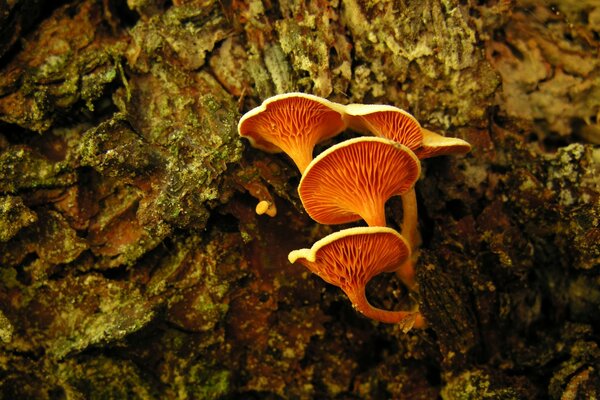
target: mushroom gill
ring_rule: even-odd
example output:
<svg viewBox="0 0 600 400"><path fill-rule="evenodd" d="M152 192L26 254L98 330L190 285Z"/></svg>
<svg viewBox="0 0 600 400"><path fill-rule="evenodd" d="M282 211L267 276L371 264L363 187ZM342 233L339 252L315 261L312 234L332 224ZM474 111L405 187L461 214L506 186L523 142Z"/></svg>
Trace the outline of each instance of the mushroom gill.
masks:
<svg viewBox="0 0 600 400"><path fill-rule="evenodd" d="M265 100L262 104L246 113L239 121L238 130L240 136L247 138L253 147L269 152L274 153L283 151L293 160L302 173L312 159L314 146L318 143L336 135L347 127L339 110L341 106L317 96L301 93L289 93L274 96Z"/></svg>
<svg viewBox="0 0 600 400"><path fill-rule="evenodd" d="M366 285L375 276L383 272L392 272L410 256L410 249L403 237L393 229L385 227L356 227L342 230L329 235L318 241L310 248L295 250L289 253L288 259L292 263L298 262L303 265L329 283L340 287L346 294L355 308L364 315L375 320L387 323L401 323L406 331L413 327L420 328L425 327L425 322L421 314L415 311L389 311L374 307L369 302L366 296Z"/></svg>

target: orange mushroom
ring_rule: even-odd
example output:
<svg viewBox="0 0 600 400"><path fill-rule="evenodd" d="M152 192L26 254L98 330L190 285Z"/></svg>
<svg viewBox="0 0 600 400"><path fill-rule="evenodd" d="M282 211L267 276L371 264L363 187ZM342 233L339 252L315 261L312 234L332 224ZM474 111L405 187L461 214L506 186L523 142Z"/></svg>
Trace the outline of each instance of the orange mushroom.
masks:
<svg viewBox="0 0 600 400"><path fill-rule="evenodd" d="M284 151L293 160L302 173L312 160L314 146L318 143L336 135L346 128L341 111L342 106L317 96L301 93L287 93L268 98L259 106L246 113L239 121L238 130L240 136L247 138L253 147L272 153Z"/></svg>
<svg viewBox="0 0 600 400"><path fill-rule="evenodd" d="M412 201L414 194L414 185L420 174L420 163L416 156L406 146L387 139L374 137L361 137L344 141L329 148L314 159L305 170L298 188L299 195L308 214L316 221L322 224L339 224L364 219L369 226L386 226L384 205L387 200L394 195L402 196L406 223L417 224L409 221L412 217L416 220L416 201Z"/></svg>
<svg viewBox="0 0 600 400"><path fill-rule="evenodd" d="M471 145L467 142L461 139L452 137L445 137L429 130L422 128L423 137L423 141L421 146L415 150L415 153L419 159L429 158L439 156L446 155L467 154L471 149Z"/></svg>
<svg viewBox="0 0 600 400"><path fill-rule="evenodd" d="M420 147L423 141L423 135L421 126L417 120L409 113L399 108L390 105L362 104L350 104L344 107L346 122L350 128L364 134L371 134L379 137L383 137L400 143L406 146L413 151Z"/></svg>
<svg viewBox="0 0 600 400"><path fill-rule="evenodd" d="M345 113L344 117L349 127L363 134L371 134L393 140L402 144L413 150L419 159L452 154L464 154L470 151L471 145L462 139L446 137L421 127L418 121L410 114L404 110L390 105L373 105L351 104L344 107Z"/></svg>
<svg viewBox="0 0 600 400"><path fill-rule="evenodd" d="M411 251L417 249L420 244L416 196L414 186L420 174L420 162L413 152L403 145L385 138L369 137L361 137L344 141L329 148L314 159L305 170L298 188L299 195L306 211L314 220L322 224L339 224L364 219L369 226L386 226L385 202L394 195L401 195L403 210L402 235L408 240ZM397 273L412 290L415 286L413 262L408 258L399 268Z"/></svg>
<svg viewBox="0 0 600 400"><path fill-rule="evenodd" d="M288 258L291 263L299 262L327 282L341 288L346 294L356 309L366 316L375 320L387 323L402 323L407 331L412 327L421 328L425 326L425 322L420 313L412 311L389 311L377 308L371 305L366 297L366 284L376 275L383 272L393 272L410 254L410 249L404 238L395 230L385 227L358 227L343 230L333 233L318 241L311 247L290 252Z"/></svg>

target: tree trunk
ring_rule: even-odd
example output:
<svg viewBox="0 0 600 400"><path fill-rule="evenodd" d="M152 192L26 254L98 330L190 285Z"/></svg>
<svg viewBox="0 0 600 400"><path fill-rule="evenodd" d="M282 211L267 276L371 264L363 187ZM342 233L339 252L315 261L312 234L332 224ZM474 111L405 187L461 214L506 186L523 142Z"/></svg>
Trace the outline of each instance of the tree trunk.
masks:
<svg viewBox="0 0 600 400"><path fill-rule="evenodd" d="M534 1L281 1L142 0L62 1L59 6L36 0L0 1L0 398L27 398L364 399L477 399L592 398L600 396L600 226L600 7L595 0L554 2L552 6ZM408 110L427 129L472 143L470 154L423 159L421 178L416 187L422 243L416 267L419 293L410 293L393 273L372 279L366 291L371 303L389 311L419 306L429 328L406 332L406 327L374 322L355 312L342 291L286 259L289 251L307 246L342 227L318 225L305 214L296 190L301 175L287 156L254 150L236 131L240 116L269 97L286 91L311 93L339 103L389 104ZM398 197L387 202L387 225L400 230L403 205ZM261 201L276 205L277 216L256 215L255 206ZM316 153L358 133L347 131L316 148Z"/></svg>

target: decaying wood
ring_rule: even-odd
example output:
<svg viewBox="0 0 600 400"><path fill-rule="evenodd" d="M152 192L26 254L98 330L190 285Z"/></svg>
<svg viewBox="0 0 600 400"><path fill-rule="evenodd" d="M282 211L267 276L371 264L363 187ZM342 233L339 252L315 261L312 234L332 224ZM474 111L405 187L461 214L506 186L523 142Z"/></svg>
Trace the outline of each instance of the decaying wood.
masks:
<svg viewBox="0 0 600 400"><path fill-rule="evenodd" d="M441 1L229 1L194 0L66 1L57 6L33 0L0 3L0 398L257 398L564 399L600 397L600 350L598 346L600 294L600 7L596 1ZM417 270L420 293L410 297L395 276L378 276L367 289L374 304L389 310L417 302L431 327L405 334L398 326L379 324L356 314L340 291L286 260L288 251L309 246L338 227L317 225L303 212L296 190L300 176L286 156L260 153L238 138L236 127L241 115L270 95L294 91L311 93L344 103L390 103L410 111L428 129L470 141L474 150L465 156L426 159L417 191L423 244ZM397 228L402 219L399 199L388 202L389 225ZM255 215L259 200L275 201L277 216ZM347 131L337 141L356 135Z"/></svg>

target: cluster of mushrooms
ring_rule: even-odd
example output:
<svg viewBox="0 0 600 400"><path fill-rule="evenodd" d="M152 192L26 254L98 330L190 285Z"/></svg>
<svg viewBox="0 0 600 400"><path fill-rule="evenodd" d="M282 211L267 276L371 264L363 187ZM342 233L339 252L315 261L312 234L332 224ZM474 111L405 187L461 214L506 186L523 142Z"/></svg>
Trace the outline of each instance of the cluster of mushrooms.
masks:
<svg viewBox="0 0 600 400"><path fill-rule="evenodd" d="M404 330L424 327L427 323L418 311L389 311L374 307L366 298L366 285L374 276L384 272L395 272L410 290L416 290L414 263L420 242L418 229L417 204L414 186L420 175L420 159L442 155L467 153L471 145L461 139L445 137L423 128L413 116L401 109L390 105L338 104L316 96L302 93L289 93L271 97L244 115L239 122L238 129L240 135L248 139L253 147L272 153L283 151L292 159L302 174L298 189L303 206L310 217L320 224L342 224L362 220L368 225L340 230L317 241L311 248L291 251L288 258L291 263L299 262L325 281L341 288L358 311L368 317L381 322L402 324ZM403 211L401 233L386 226L385 203L391 196L401 196ZM313 151L316 144L330 138L347 129L371 136L353 138L333 145L313 159ZM272 216L276 211L272 203L261 200L256 209L258 214L266 213Z"/></svg>

